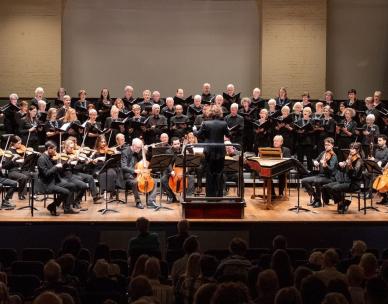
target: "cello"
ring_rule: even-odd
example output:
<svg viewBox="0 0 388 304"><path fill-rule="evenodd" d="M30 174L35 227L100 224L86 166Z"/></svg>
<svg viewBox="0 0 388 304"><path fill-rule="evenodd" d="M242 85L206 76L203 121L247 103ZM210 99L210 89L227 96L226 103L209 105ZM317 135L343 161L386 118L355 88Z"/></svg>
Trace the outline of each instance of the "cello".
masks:
<svg viewBox="0 0 388 304"><path fill-rule="evenodd" d="M142 150L142 160L137 163L134 170L138 170L137 179L136 177L137 183L137 185L139 192L143 193L147 193L151 192L154 188L155 184L154 180L151 176L151 170L153 169L148 169L149 162L146 160L145 151L145 147L143 147Z"/></svg>
<svg viewBox="0 0 388 304"><path fill-rule="evenodd" d="M179 167L174 164L173 169L174 173L175 173L173 177L172 174L169 178L168 184L171 190L175 193L182 193L183 191L184 184L183 181L183 167ZM188 185L188 177L186 177L186 184L185 186L187 189Z"/></svg>

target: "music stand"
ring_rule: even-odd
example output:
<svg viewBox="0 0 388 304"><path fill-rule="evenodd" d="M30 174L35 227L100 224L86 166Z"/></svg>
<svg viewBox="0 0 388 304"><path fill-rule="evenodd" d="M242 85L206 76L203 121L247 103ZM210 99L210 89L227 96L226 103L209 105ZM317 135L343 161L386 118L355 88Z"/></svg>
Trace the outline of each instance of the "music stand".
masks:
<svg viewBox="0 0 388 304"><path fill-rule="evenodd" d="M106 160L102 168L98 171L97 175L101 175L100 174L105 172L105 186L107 189L108 180L108 175L107 173L108 169L112 168L116 168L119 160L121 159L121 154L117 154ZM105 207L97 211L103 214L104 214L108 212L114 212L118 213L119 211L113 209L109 209L108 207L108 203L115 202L122 202L121 200L117 199L110 200L108 201L107 195L107 190L106 188L105 191Z"/></svg>
<svg viewBox="0 0 388 304"><path fill-rule="evenodd" d="M21 171L34 172L40 154L36 153L32 153L32 154L26 156L24 160L24 162L20 169ZM18 208L17 210L22 210L28 208L32 209L31 210L31 215L33 218L33 212L34 210L38 211L38 210L34 205L34 176L32 176L30 181L31 183L31 188L27 206L23 206Z"/></svg>
<svg viewBox="0 0 388 304"><path fill-rule="evenodd" d="M181 159L182 163L181 165L180 164L178 158L177 158L175 163L177 166L181 166L182 166L184 170L183 173L183 180L186 180L186 168L197 168L201 165L202 157L204 155L195 153L193 154L187 154L185 152ZM183 187L183 200L186 201L186 187ZM193 149L195 148L194 146Z"/></svg>
<svg viewBox="0 0 388 304"><path fill-rule="evenodd" d="M375 175L382 175L383 173L383 171L377 163L376 161L372 160L365 159L364 162L365 167L370 175L372 176ZM365 192L366 188L366 178L365 174L363 174L364 192L364 207L360 209L360 211L363 210L364 212L364 214L366 214L366 210L369 209L379 212L380 212L380 210L372 205L372 199L371 202L371 206L366 206L366 196Z"/></svg>
<svg viewBox="0 0 388 304"><path fill-rule="evenodd" d="M161 209L172 210L172 208L162 206L162 191L163 193L162 186L162 181L161 183L163 172L171 163L174 156L173 154L158 154L152 156L149 164L148 168L155 172L159 172L159 178L160 188L159 186L160 192L160 197L159 206L157 206L154 210L154 211L158 211Z"/></svg>
<svg viewBox="0 0 388 304"><path fill-rule="evenodd" d="M307 175L310 173L309 172L297 159L291 158L293 165L297 172L297 205L293 207L288 209L288 211L294 211L297 213L299 213L299 211L303 211L307 212L318 213L316 212L311 210L300 206L300 176L303 175Z"/></svg>

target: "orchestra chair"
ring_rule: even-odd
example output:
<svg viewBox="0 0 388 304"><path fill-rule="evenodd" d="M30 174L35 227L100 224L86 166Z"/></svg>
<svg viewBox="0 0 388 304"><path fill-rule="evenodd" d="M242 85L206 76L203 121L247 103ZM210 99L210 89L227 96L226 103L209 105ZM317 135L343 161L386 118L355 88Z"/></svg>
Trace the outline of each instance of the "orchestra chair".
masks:
<svg viewBox="0 0 388 304"><path fill-rule="evenodd" d="M39 261L45 264L47 262L52 259L54 259L54 252L52 249L48 248L24 248L22 251L22 260L25 261Z"/></svg>
<svg viewBox="0 0 388 304"><path fill-rule="evenodd" d="M21 294L26 301L29 302L28 300L32 300L36 289L40 287L41 286L41 282L39 278L35 275L18 275L10 274L12 275L8 275L8 280L9 292L12 294Z"/></svg>
<svg viewBox="0 0 388 304"><path fill-rule="evenodd" d="M0 248L0 264L6 269L10 268L13 262L16 261L18 257L16 249L12 248Z"/></svg>
<svg viewBox="0 0 388 304"><path fill-rule="evenodd" d="M43 278L43 271L44 265L42 262L36 261L16 261L12 263L11 268L11 273L15 275L34 275L38 277L41 281Z"/></svg>

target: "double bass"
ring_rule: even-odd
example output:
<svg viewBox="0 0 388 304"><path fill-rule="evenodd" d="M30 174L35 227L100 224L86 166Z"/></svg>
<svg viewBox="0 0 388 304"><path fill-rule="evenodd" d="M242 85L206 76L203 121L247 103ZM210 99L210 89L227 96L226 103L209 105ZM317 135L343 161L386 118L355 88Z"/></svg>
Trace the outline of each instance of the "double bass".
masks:
<svg viewBox="0 0 388 304"><path fill-rule="evenodd" d="M155 183L153 178L151 176L151 170L153 169L148 169L149 162L146 160L145 151L145 147L143 147L142 150L142 160L138 162L135 166L135 170L138 170L139 172L137 175L137 185L139 192L143 193L147 193L151 192L154 188Z"/></svg>
<svg viewBox="0 0 388 304"><path fill-rule="evenodd" d="M173 170L175 174L174 176L170 176L169 179L168 184L171 190L175 193L182 193L183 191L184 184L183 179L183 167L179 167L174 164L173 169ZM186 177L186 184L185 186L187 189L188 185L188 177Z"/></svg>

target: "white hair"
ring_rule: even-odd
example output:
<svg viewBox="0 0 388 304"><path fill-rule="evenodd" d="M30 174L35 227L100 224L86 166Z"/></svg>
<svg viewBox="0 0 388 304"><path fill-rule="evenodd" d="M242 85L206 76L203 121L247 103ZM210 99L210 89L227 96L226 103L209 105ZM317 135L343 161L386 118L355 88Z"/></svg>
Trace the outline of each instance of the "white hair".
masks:
<svg viewBox="0 0 388 304"><path fill-rule="evenodd" d="M71 96L69 95L65 95L64 94L63 99L70 99L71 101Z"/></svg>
<svg viewBox="0 0 388 304"><path fill-rule="evenodd" d="M276 105L276 100L275 99L271 99L268 101L268 105L272 105L270 104L275 105Z"/></svg>
<svg viewBox="0 0 388 304"><path fill-rule="evenodd" d="M44 89L41 87L37 87L35 90L35 95L39 93L37 92L41 92L44 93Z"/></svg>
<svg viewBox="0 0 388 304"><path fill-rule="evenodd" d="M97 114L97 111L94 109L90 109L88 113L89 115L92 114Z"/></svg>
<svg viewBox="0 0 388 304"><path fill-rule="evenodd" d="M38 107L43 106L41 107L46 106L46 102L43 100L39 100L37 101Z"/></svg>
<svg viewBox="0 0 388 304"><path fill-rule="evenodd" d="M284 139L282 135L275 135L273 139L273 141L277 140L281 140L282 143L284 140Z"/></svg>
<svg viewBox="0 0 388 304"><path fill-rule="evenodd" d="M110 112L111 114L115 111L119 112L119 110L114 104L111 108Z"/></svg>
<svg viewBox="0 0 388 304"><path fill-rule="evenodd" d="M171 97L167 97L166 100L166 102L169 101L175 102L173 101L175 100Z"/></svg>
<svg viewBox="0 0 388 304"><path fill-rule="evenodd" d="M200 100L201 101L202 99L201 95L195 95L194 98L194 100Z"/></svg>
<svg viewBox="0 0 388 304"><path fill-rule="evenodd" d="M13 93L9 95L9 99L19 99L18 95L15 93Z"/></svg>
<svg viewBox="0 0 388 304"><path fill-rule="evenodd" d="M143 144L142 140L138 138L134 138L132 141L132 146L138 145L139 147L140 145L143 146Z"/></svg>
<svg viewBox="0 0 388 304"><path fill-rule="evenodd" d="M156 104L153 104L152 106L152 110L156 109L160 109L160 105Z"/></svg>
<svg viewBox="0 0 388 304"><path fill-rule="evenodd" d="M375 121L375 115L373 114L368 114L366 117L367 121L369 119Z"/></svg>
<svg viewBox="0 0 388 304"><path fill-rule="evenodd" d="M239 109L238 108L238 104L236 103L232 103L230 107L230 109L235 108Z"/></svg>
<svg viewBox="0 0 388 304"><path fill-rule="evenodd" d="M133 92L133 87L129 85L127 85L126 87L125 85L124 91L125 91L129 90Z"/></svg>

